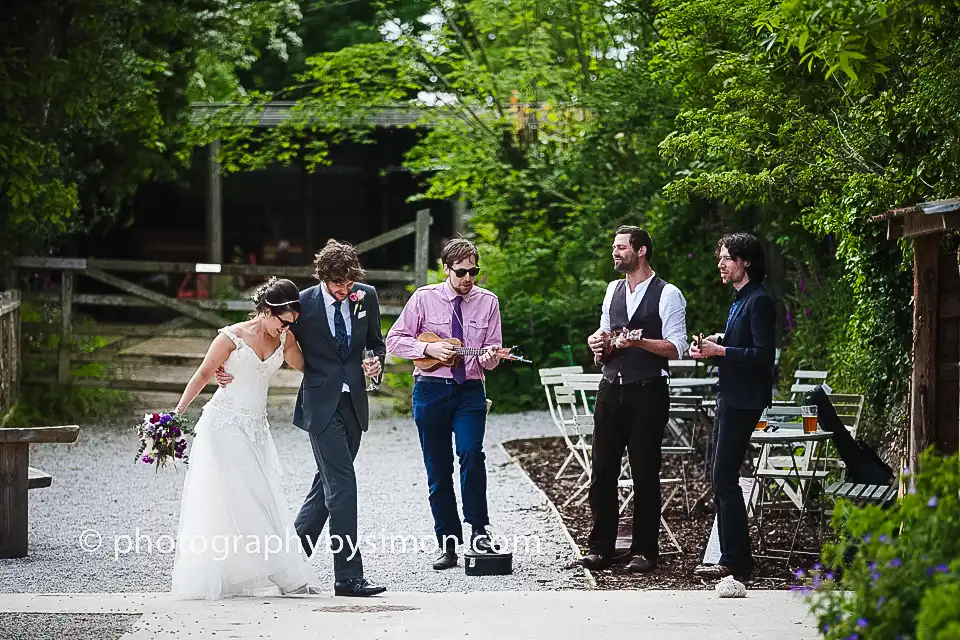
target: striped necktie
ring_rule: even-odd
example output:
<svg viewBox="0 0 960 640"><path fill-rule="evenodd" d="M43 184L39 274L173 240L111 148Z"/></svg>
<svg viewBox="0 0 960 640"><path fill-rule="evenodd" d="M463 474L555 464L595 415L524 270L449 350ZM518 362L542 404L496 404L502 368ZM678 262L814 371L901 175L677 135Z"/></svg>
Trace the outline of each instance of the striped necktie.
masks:
<svg viewBox="0 0 960 640"><path fill-rule="evenodd" d="M463 324L463 320L461 311L462 297L458 295L454 301L454 310L451 329L452 337L460 340L462 345L464 339ZM453 366L451 370L454 381L461 385L466 379L466 375L464 358L460 357L456 365Z"/></svg>

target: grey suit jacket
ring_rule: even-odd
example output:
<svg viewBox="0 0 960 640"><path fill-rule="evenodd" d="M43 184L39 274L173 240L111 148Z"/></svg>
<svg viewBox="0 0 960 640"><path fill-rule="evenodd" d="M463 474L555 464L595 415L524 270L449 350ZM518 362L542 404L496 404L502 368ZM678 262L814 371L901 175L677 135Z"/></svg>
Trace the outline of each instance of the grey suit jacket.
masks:
<svg viewBox="0 0 960 640"><path fill-rule="evenodd" d="M344 359L339 352L335 338L329 325L320 284L301 291L301 314L290 329L297 340L305 359L304 374L298 394L293 421L294 425L308 432L319 433L328 427L340 401L344 379L348 384L354 410L363 431L368 430L369 408L362 363L362 353L365 348L373 349L383 365L387 351L381 332L379 303L375 287L357 282L352 291L365 291L365 297L356 303L346 300L350 310L352 327L348 353Z"/></svg>

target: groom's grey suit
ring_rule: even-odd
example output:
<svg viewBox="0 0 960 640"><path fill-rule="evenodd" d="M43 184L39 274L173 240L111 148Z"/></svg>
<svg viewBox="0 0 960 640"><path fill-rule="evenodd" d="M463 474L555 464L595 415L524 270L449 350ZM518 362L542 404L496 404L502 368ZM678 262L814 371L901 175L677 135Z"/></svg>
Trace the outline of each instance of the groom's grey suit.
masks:
<svg viewBox="0 0 960 640"><path fill-rule="evenodd" d="M357 486L353 463L359 449L362 432L368 430L369 412L362 361L363 349L373 349L383 365L386 351L381 329L379 304L375 288L358 282L351 291L365 293L365 297L356 303L346 299L338 305L322 282L301 292L301 312L296 322L290 327L304 355L304 374L298 394L293 421L294 425L308 432L318 469L311 489L296 519L295 526L305 552L309 554L315 549L328 517L334 554L335 581L364 577L357 533ZM342 349L338 341L338 331L341 335Z"/></svg>

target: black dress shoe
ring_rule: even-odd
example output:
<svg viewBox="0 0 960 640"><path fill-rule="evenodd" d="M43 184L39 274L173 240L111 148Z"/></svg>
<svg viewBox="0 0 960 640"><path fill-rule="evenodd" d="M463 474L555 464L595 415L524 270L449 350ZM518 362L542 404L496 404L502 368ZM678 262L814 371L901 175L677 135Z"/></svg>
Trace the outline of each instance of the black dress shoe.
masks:
<svg viewBox="0 0 960 640"><path fill-rule="evenodd" d="M740 568L736 568L724 565L717 564L715 565L699 565L694 571L695 575L705 578L718 580L732 575L735 579L742 581L748 579L752 573L752 567Z"/></svg>
<svg viewBox="0 0 960 640"><path fill-rule="evenodd" d="M631 573L646 573L657 568L657 562L649 559L642 554L638 554L633 557L627 565L626 570Z"/></svg>
<svg viewBox="0 0 960 640"><path fill-rule="evenodd" d="M377 595L386 591L386 587L373 585L364 578L353 578L342 581L336 581L334 587L335 595L339 596L358 597L367 597Z"/></svg>
<svg viewBox="0 0 960 640"><path fill-rule="evenodd" d="M457 566L458 556L456 552L452 551L442 551L434 562L432 567L436 570L442 570L452 568Z"/></svg>
<svg viewBox="0 0 960 640"><path fill-rule="evenodd" d="M590 552L582 557L580 564L584 567L591 570L602 570L608 568L612 563L612 557L607 555L594 552Z"/></svg>
<svg viewBox="0 0 960 640"><path fill-rule="evenodd" d="M499 549L494 546L488 533L484 528L475 528L472 533L470 545L470 549L478 553L499 553Z"/></svg>

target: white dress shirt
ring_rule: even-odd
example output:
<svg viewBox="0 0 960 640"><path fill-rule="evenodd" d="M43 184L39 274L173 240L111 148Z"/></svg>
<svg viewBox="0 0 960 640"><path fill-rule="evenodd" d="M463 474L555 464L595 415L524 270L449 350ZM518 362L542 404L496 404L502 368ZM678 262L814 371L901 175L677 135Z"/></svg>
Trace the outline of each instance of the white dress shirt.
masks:
<svg viewBox="0 0 960 640"><path fill-rule="evenodd" d="M686 332L685 312L686 302L681 292L676 286L666 282L659 301L659 314L661 319L663 339L674 345L677 350L678 358L682 358L688 347ZM625 283L624 292L626 299L628 321L632 318L642 299L652 279L657 274L653 273L650 277L637 285L632 293L629 283ZM603 300L600 324L600 329L605 332L611 332L610 315L610 308L614 293L620 280L616 280L609 283ZM667 371L661 371L664 376L668 375Z"/></svg>
<svg viewBox="0 0 960 640"><path fill-rule="evenodd" d="M320 288L324 301L326 314L331 335L335 338L336 334L335 321L335 315L336 310L333 305L337 301L329 292L324 282L320 282ZM344 320L346 328L348 345L350 344L352 335L352 324L349 304L349 300L345 299L342 303L340 309L340 313ZM342 389L345 393L350 391L349 387L345 381Z"/></svg>

